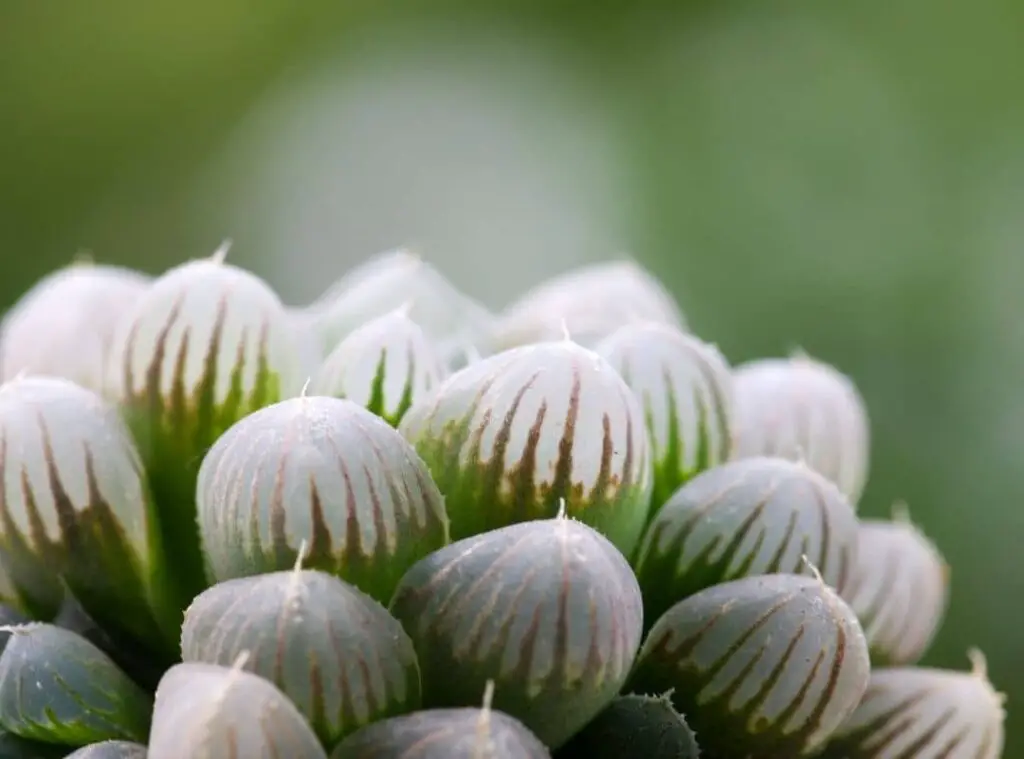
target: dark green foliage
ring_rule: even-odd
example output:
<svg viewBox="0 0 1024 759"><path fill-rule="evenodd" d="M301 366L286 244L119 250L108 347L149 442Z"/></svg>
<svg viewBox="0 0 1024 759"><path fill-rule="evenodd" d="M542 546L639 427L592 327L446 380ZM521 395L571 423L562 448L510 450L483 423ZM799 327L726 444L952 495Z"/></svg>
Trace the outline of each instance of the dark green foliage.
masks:
<svg viewBox="0 0 1024 759"><path fill-rule="evenodd" d="M616 698L592 721L566 745L556 753L556 759L697 759L701 756L696 737L683 716L678 713L667 696L653 697L632 694Z"/></svg>

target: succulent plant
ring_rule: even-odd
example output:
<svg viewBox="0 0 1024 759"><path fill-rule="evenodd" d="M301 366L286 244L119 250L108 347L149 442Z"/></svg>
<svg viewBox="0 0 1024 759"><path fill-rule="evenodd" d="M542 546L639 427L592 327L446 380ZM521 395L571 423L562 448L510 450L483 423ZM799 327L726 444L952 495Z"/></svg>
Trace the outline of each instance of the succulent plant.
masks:
<svg viewBox="0 0 1024 759"><path fill-rule="evenodd" d="M312 394L350 399L363 406L395 427L412 404L424 396L440 382L446 371L440 357L422 329L406 313L407 309L403 308L372 320L354 330L336 346L313 377L309 390Z"/></svg>
<svg viewBox="0 0 1024 759"><path fill-rule="evenodd" d="M322 572L298 569L290 572L279 572L221 582L198 596L186 612L181 647L183 660L231 666L243 652L249 652L244 668L276 684L313 726L324 746L333 746L345 735L366 724L420 707L420 673L413 644L400 625L381 605L352 586Z"/></svg>
<svg viewBox="0 0 1024 759"><path fill-rule="evenodd" d="M896 666L914 664L923 656L941 624L948 602L948 567L938 550L911 522L904 507L897 507L892 521L861 520L857 556L846 597L862 624L876 666Z"/></svg>
<svg viewBox="0 0 1024 759"><path fill-rule="evenodd" d="M217 581L292 568L303 543L310 549L305 566L334 573L385 604L405 570L419 559L449 542L444 500L416 452L392 427L353 401L317 396L301 396L266 407L240 420L220 437L203 460L197 485L198 521L210 577Z"/></svg>
<svg viewBox="0 0 1024 759"><path fill-rule="evenodd" d="M4 491L0 499L0 559L24 609L41 619L51 619L63 604L66 584L90 615L107 626L165 652L174 650L179 614L171 586L156 513L152 504L140 458L118 411L93 392L62 378L25 376L0 385L0 475Z"/></svg>
<svg viewBox="0 0 1024 759"><path fill-rule="evenodd" d="M731 369L718 349L668 324L650 322L627 325L617 330L594 348L621 374L640 402L651 441L654 466L651 519L678 488L698 473L725 462L731 457L733 448L733 406Z"/></svg>
<svg viewBox="0 0 1024 759"><path fill-rule="evenodd" d="M120 324L110 365L110 390L125 413L140 448L159 511L166 546L175 546L177 575L183 596L181 607L207 585L196 529L195 492L197 471L203 454L225 430L245 415L298 391L301 384L299 373L301 354L293 325L276 293L255 275L225 263L226 246L209 259L192 261L167 271L148 287Z"/></svg>
<svg viewBox="0 0 1024 759"><path fill-rule="evenodd" d="M147 749L145 745L128 741L112 740L92 744L82 748L68 755L64 759L147 759Z"/></svg>
<svg viewBox="0 0 1024 759"><path fill-rule="evenodd" d="M564 499L568 514L600 530L627 556L636 545L646 522L653 480L648 440L639 403L615 369L597 354L570 341L565 340L517 348L483 359L456 373L408 411L398 430L416 447L446 499L453 540L527 520L554 517Z"/></svg>
<svg viewBox="0 0 1024 759"><path fill-rule="evenodd" d="M627 756L648 759L699 759L701 754L694 734L683 716L676 711L668 696L655 697L632 694L616 698L589 724L558 752L558 759L622 759Z"/></svg>
<svg viewBox="0 0 1024 759"><path fill-rule="evenodd" d="M676 604L657 621L643 645L626 688L629 692L652 694L671 691L672 701L696 732L703 755L711 759L734 759L740 757L801 757L813 755L855 709L867 686L870 667L867 644L855 615L842 599L818 577L779 574L745 578L716 585Z"/></svg>
<svg viewBox="0 0 1024 759"><path fill-rule="evenodd" d="M808 559L821 573L826 582L843 593L853 569L858 541L858 521L852 507L835 485L805 465L778 458L758 457L729 462L702 473L678 490L653 520L637 553L633 566L644 594L645 619L650 626L676 602L716 584L750 576L781 573L801 574Z"/></svg>
<svg viewBox="0 0 1024 759"><path fill-rule="evenodd" d="M787 359L774 358L752 361L734 368L734 381L737 434L736 457L763 455L802 460L836 483L856 508L867 477L869 464L869 422L864 402L853 381L834 368L800 352Z"/></svg>
<svg viewBox="0 0 1024 759"><path fill-rule="evenodd" d="M32 623L10 628L12 635L0 658L0 728L25 739L76 747L110 739L145 740L148 733L152 703L148 695L125 675L109 657L81 636L50 624Z"/></svg>
<svg viewBox="0 0 1024 759"><path fill-rule="evenodd" d="M497 318L493 343L498 350L557 339L567 330L577 342L591 347L625 324L650 321L668 324L685 329L686 321L674 300L661 283L634 261L616 260L582 266L549 279L525 293Z"/></svg>
<svg viewBox="0 0 1024 759"><path fill-rule="evenodd" d="M414 756L418 759L550 759L550 752L521 722L486 705L482 709L464 708L426 710L388 719L363 728L337 746L330 759L405 759Z"/></svg>
<svg viewBox="0 0 1024 759"><path fill-rule="evenodd" d="M241 669L244 657L232 667L193 662L177 664L167 671L157 689L147 759L180 759L184 757L224 757L254 759L326 759L326 754L309 725L291 701L271 682Z"/></svg>
<svg viewBox="0 0 1024 759"><path fill-rule="evenodd" d="M103 392L107 365L118 320L134 303L149 283L149 277L129 269L79 260L42 278L11 307L0 325L0 380L9 380L24 373L65 378L96 392Z"/></svg>
<svg viewBox="0 0 1024 759"><path fill-rule="evenodd" d="M459 290L441 273L418 255L406 249L398 249L375 256L346 275L303 312L306 322L318 337L323 355L330 353L338 343L367 322L399 308L408 307L410 317L423 328L431 341L437 346L443 358L458 352L469 344L486 351L492 330L493 316L481 305Z"/></svg>
<svg viewBox="0 0 1024 759"><path fill-rule="evenodd" d="M858 519L855 510L868 473L868 412L851 378L807 356L749 362L733 370L715 347L692 335L671 295L639 265L621 261L582 267L532 289L496 319L429 264L404 250L385 253L355 268L313 305L286 307L266 282L225 262L226 244L210 259L176 266L155 279L115 267L74 264L40 281L0 322L0 501L0 759L243 759L722 759L1000 759L1004 740L1004 705L977 654L970 674L919 667L948 603L948 570L937 548L898 509L891 520Z"/></svg>
<svg viewBox="0 0 1024 759"><path fill-rule="evenodd" d="M956 759L997 759L1002 755L1004 740L1004 696L995 691L988 679L984 658L976 651L971 651L972 669L969 673L928 668L908 667L874 670L866 692L856 711L839 729L823 755L823 759Z"/></svg>
<svg viewBox="0 0 1024 759"><path fill-rule="evenodd" d="M425 706L439 708L473 705L490 680L494 682L494 708L519 719L552 750L565 743L612 700L623 684L640 643L642 628L642 602L638 585L624 557L600 533L570 518L560 517L517 524L453 543L417 563L406 573L391 602L391 611L411 636L420 661Z"/></svg>

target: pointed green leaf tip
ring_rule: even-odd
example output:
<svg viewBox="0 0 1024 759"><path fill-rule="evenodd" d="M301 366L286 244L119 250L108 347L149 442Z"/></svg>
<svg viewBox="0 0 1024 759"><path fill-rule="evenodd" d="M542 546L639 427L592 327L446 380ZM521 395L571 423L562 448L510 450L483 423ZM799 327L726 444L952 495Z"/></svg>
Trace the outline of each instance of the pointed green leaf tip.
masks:
<svg viewBox="0 0 1024 759"><path fill-rule="evenodd" d="M412 404L423 397L439 383L445 372L440 357L424 332L402 309L373 320L353 331L331 352L312 380L309 391L313 394L350 399L396 426Z"/></svg>
<svg viewBox="0 0 1024 759"><path fill-rule="evenodd" d="M34 623L11 628L12 636L0 658L0 728L26 739L75 747L110 739L145 741L148 735L152 702L148 695L130 680L105 654L84 638L54 625Z"/></svg>
<svg viewBox="0 0 1024 759"><path fill-rule="evenodd" d="M126 741L111 740L93 744L79 749L73 753L68 755L64 759L147 759L147 747L142 744Z"/></svg>
<svg viewBox="0 0 1024 759"><path fill-rule="evenodd" d="M634 659L642 633L642 602L636 580L622 554L598 532L577 521L565 517L518 524L462 540L440 550L413 566L401 581L390 608L414 641L421 668L425 705L434 709L476 704L490 679L494 684L494 707L519 719L551 749L559 747L605 707L620 690Z"/></svg>
<svg viewBox="0 0 1024 759"><path fill-rule="evenodd" d="M700 759L701 755L696 738L683 716L676 712L669 697L652 697L640 695L625 695L617 698L565 746L559 751L558 759L628 759L632 757L639 759Z"/></svg>
<svg viewBox="0 0 1024 759"><path fill-rule="evenodd" d="M1003 695L995 691L988 679L984 659L978 651L971 653L973 667L969 673L918 667L881 668L873 672L866 692L856 711L838 730L822 755L822 759L886 759L890 757L942 757L946 759L999 759L1003 755L1005 711Z"/></svg>
<svg viewBox="0 0 1024 759"><path fill-rule="evenodd" d="M805 463L833 481L856 508L868 475L870 436L868 415L864 401L852 380L833 367L800 354L787 359L775 358L752 361L736 367L733 374L734 383L737 457L765 455L778 456Z"/></svg>
<svg viewBox="0 0 1024 759"><path fill-rule="evenodd" d="M642 541L633 565L644 593L645 619L649 626L678 601L716 584L749 576L780 573L805 574L804 556L818 568L827 583L844 594L853 570L858 540L858 522L852 506L834 484L808 467L779 458L756 457L730 462L703 472L678 490L656 515Z"/></svg>
<svg viewBox="0 0 1024 759"><path fill-rule="evenodd" d="M527 520L553 517L564 498L568 514L600 531L627 555L635 548L647 520L653 476L648 438L638 401L617 372L599 355L568 340L517 348L486 358L453 375L408 412L398 429L422 456L445 497L454 540Z"/></svg>
<svg viewBox="0 0 1024 759"><path fill-rule="evenodd" d="M92 392L63 379L29 376L0 385L0 519L0 560L22 603L36 618L53 618L65 597L61 575L89 615L108 628L165 654L174 651L181 611L173 598L157 520L138 454L117 411Z"/></svg>
<svg viewBox="0 0 1024 759"><path fill-rule="evenodd" d="M506 714L488 708L469 708L425 710L389 719L367 726L338 745L330 759L394 759L414 756L418 759L550 759L550 752L522 723Z"/></svg>
<svg viewBox="0 0 1024 759"><path fill-rule="evenodd" d="M380 604L350 585L322 572L298 569L227 581L212 587L196 598L186 613L182 636L182 659L229 666L245 651L250 652L243 668L277 684L309 721L325 746L333 746L345 735L369 723L420 708L420 672L412 642L399 623Z"/></svg>
<svg viewBox="0 0 1024 759"><path fill-rule="evenodd" d="M109 368L110 392L121 404L138 443L158 504L165 543L175 547L177 576L181 590L181 608L207 585L196 531L194 498L197 471L204 453L225 430L247 414L297 392L303 381L299 338L284 307L272 289L255 275L215 259L188 262L165 273L149 286L120 324Z"/></svg>
<svg viewBox="0 0 1024 759"><path fill-rule="evenodd" d="M702 471L726 462L732 456L734 436L732 377L729 365L716 348L670 325L654 323L641 323L622 327L600 343L595 348L622 376L639 400L651 438L654 467L654 484L650 519L680 486Z"/></svg>
<svg viewBox="0 0 1024 759"><path fill-rule="evenodd" d="M157 688L147 759L181 759L185 757L236 757L240 759L326 759L326 754L306 720L286 696L271 682L241 669L244 657L232 667L198 663L181 663L168 670Z"/></svg>
<svg viewBox="0 0 1024 759"><path fill-rule="evenodd" d="M199 472L197 492L199 527L211 578L217 581L292 568L303 541L308 548L305 566L335 574L385 604L405 570L416 561L448 542L447 519L443 498L423 462L409 444L388 424L352 401L308 395L284 401L251 414L229 429L209 451Z"/></svg>
<svg viewBox="0 0 1024 759"><path fill-rule="evenodd" d="M718 759L753 756L776 757L803 757L813 755L855 709L867 686L870 668L867 645L853 611L819 578L780 574L746 578L714 586L675 605L654 625L642 648L625 690L634 693L672 693L673 704L686 718L698 737L703 754Z"/></svg>

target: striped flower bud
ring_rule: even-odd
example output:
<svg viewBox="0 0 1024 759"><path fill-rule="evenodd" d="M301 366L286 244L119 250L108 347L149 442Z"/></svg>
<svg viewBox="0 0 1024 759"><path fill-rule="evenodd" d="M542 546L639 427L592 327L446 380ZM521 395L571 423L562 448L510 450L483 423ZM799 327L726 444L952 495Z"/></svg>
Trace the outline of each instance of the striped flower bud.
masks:
<svg viewBox="0 0 1024 759"><path fill-rule="evenodd" d="M111 388L126 413L142 455L160 513L166 544L175 548L177 576L182 583L183 605L206 586L196 530L195 499L196 475L204 453L224 431L245 415L298 391L300 358L292 323L276 294L260 278L223 262L225 247L210 259L190 262L168 271L150 285L121 324L110 368Z"/></svg>
<svg viewBox="0 0 1024 759"><path fill-rule="evenodd" d="M861 622L871 649L875 666L898 666L916 663L924 654L939 628L947 608L949 569L936 547L911 523L904 510L898 510L893 521L863 520L860 526L857 559L846 596Z"/></svg>
<svg viewBox="0 0 1024 759"><path fill-rule="evenodd" d="M408 443L384 421L350 400L304 395L269 406L242 419L219 438L203 460L197 483L198 520L209 576L218 581L293 568L303 542L310 549L304 565L335 574L385 604L407 567L449 541L444 501L425 466Z"/></svg>
<svg viewBox="0 0 1024 759"><path fill-rule="evenodd" d="M357 403L396 426L412 404L421 399L440 382L445 372L442 360L422 329L402 309L377 318L356 329L338 344L312 379L309 392L318 395L346 398Z"/></svg>
<svg viewBox="0 0 1024 759"><path fill-rule="evenodd" d="M624 553L632 552L646 523L653 477L647 436L639 403L614 368L595 353L567 340L513 349L482 360L454 374L408 412L398 428L422 456L445 497L454 540L518 522L553 517L564 499L568 514L601 531Z"/></svg>
<svg viewBox="0 0 1024 759"><path fill-rule="evenodd" d="M867 477L869 464L869 422L864 402L852 381L834 368L801 354L787 359L762 359L741 365L734 370L734 388L736 403L737 442L736 455L740 457L763 455L802 460L837 484L856 508Z"/></svg>
<svg viewBox="0 0 1024 759"><path fill-rule="evenodd" d="M1003 754L1005 712L1003 695L995 691L988 679L983 657L977 651L971 652L972 672L960 672L915 667L876 669L872 674L868 688L857 710L842 726L824 753L822 759L966 759L999 759Z"/></svg>
<svg viewBox="0 0 1024 759"><path fill-rule="evenodd" d="M462 540L438 551L413 566L398 586L390 609L412 637L421 665L425 704L430 707L458 707L477 703L489 680L494 682L494 707L524 722L550 749L557 749L600 712L618 693L633 663L642 633L642 602L636 581L624 557L596 531L576 521L563 517L514 525Z"/></svg>
<svg viewBox="0 0 1024 759"><path fill-rule="evenodd" d="M622 376L640 401L652 443L652 456L654 463L654 485L652 495L651 519L678 488L698 473L727 461L733 452L733 413L732 378L729 366L717 348L685 333L673 326L651 322L621 327L595 348Z"/></svg>
<svg viewBox="0 0 1024 759"><path fill-rule="evenodd" d="M854 565L859 525L852 507L835 485L805 465L778 458L757 457L730 462L702 473L678 490L650 524L633 564L644 595L645 618L650 626L676 602L718 583L751 576L782 573L801 574L808 560L819 569L826 583L844 593Z"/></svg>
<svg viewBox="0 0 1024 759"><path fill-rule="evenodd" d="M673 703L686 717L701 742L702 755L711 759L735 759L741 757L803 757L813 755L855 709L867 686L870 666L867 644L853 611L819 578L780 574L740 579L711 587L674 605L654 626L642 648L626 690L637 693L663 693L671 690Z"/></svg>
<svg viewBox="0 0 1024 759"><path fill-rule="evenodd" d="M420 707L420 673L412 642L399 624L378 602L338 579L321 572L297 568L289 572L277 572L222 582L199 594L186 612L181 641L182 660L231 666L243 652L250 652L242 668L274 683L302 712L326 747L334 746L341 738L368 723Z"/></svg>

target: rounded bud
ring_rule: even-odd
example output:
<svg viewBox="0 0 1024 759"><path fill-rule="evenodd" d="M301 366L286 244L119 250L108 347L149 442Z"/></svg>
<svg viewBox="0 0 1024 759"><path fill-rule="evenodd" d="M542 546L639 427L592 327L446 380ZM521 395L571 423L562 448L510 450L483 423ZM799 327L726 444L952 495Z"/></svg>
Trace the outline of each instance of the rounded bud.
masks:
<svg viewBox="0 0 1024 759"><path fill-rule="evenodd" d="M813 755L855 709L867 686L870 668L867 644L853 611L818 578L779 574L741 579L711 587L673 606L654 626L644 643L626 689L636 693L662 693L671 690L673 703L684 714L698 737L703 752L716 757L776 756L799 757Z"/></svg>
<svg viewBox="0 0 1024 759"><path fill-rule="evenodd" d="M96 392L104 392L107 365L116 327L125 312L130 309L149 283L149 277L129 269L82 261L62 268L42 278L11 307L0 325L0 380L10 380L24 373L65 378Z"/></svg>
<svg viewBox="0 0 1024 759"><path fill-rule="evenodd" d="M916 663L924 654L935 635L945 614L948 601L948 566L934 545L906 518L899 516L892 521L864 520L860 524L857 557L846 596L861 622L876 666L898 666Z"/></svg>
<svg viewBox="0 0 1024 759"><path fill-rule="evenodd" d="M756 575L805 573L808 561L819 570L826 583L844 593L856 558L858 523L853 508L834 484L804 465L777 458L757 457L730 462L702 473L680 488L651 522L633 564L644 595L645 618L650 626L676 602L718 583Z"/></svg>
<svg viewBox="0 0 1024 759"><path fill-rule="evenodd" d="M686 322L676 303L660 282L636 263L628 260L616 260L582 266L549 279L526 292L501 315L495 327L495 345L500 348L510 348L559 338L567 330L576 342L592 346L625 324L648 321L663 323L685 329Z"/></svg>
<svg viewBox="0 0 1024 759"><path fill-rule="evenodd" d="M144 742L148 734L152 704L151 698L124 673L98 648L81 636L50 624L32 623L10 628L11 637L0 658L0 728L26 739L75 747L106 740L119 739Z"/></svg>
<svg viewBox="0 0 1024 759"><path fill-rule="evenodd" d="M179 759L183 757L244 757L248 759L326 759L326 755L315 734L301 714L286 696L271 682L241 669L238 662L231 668L210 664L189 662L172 666L160 681L156 693L147 759Z"/></svg>
<svg viewBox="0 0 1024 759"><path fill-rule="evenodd" d="M337 575L385 604L405 570L419 559L449 542L444 500L416 452L391 426L352 401L305 395L269 406L243 418L218 439L202 462L197 485L198 522L209 575L218 581L293 568L303 542L309 549L304 565Z"/></svg>
<svg viewBox="0 0 1024 759"><path fill-rule="evenodd" d="M489 709L459 708L420 711L386 720L367 726L338 745L330 759L400 759L414 755L418 759L479 759L483 757L498 759L551 759L548 750L521 722L501 712Z"/></svg>
<svg viewBox="0 0 1024 759"><path fill-rule="evenodd" d="M53 619L64 601L64 581L90 615L100 623L165 653L174 651L180 608L169 584L166 560L140 457L117 410L93 392L62 378L26 376L0 385L0 559L23 607L37 618Z"/></svg>
<svg viewBox="0 0 1024 759"><path fill-rule="evenodd" d="M551 749L558 748L605 707L620 690L634 659L642 634L642 602L638 585L624 557L598 532L574 520L563 517L518 524L459 541L414 564L397 589L390 609L413 638L421 666L425 705L432 707L463 706L477 702L490 679L494 682L494 707L519 719Z"/></svg>
<svg viewBox="0 0 1024 759"><path fill-rule="evenodd" d="M253 274L223 262L224 247L210 259L189 262L169 270L148 287L121 323L110 366L111 388L124 411L138 443L160 512L166 543L175 547L177 574L188 600L206 586L195 523L195 488L197 469L204 453L225 430L242 417L299 389L300 353L290 319L273 289Z"/></svg>
<svg viewBox="0 0 1024 759"><path fill-rule="evenodd" d="M186 612L182 631L181 650L183 660L231 666L243 652L250 652L242 668L273 682L299 709L317 733L324 746L333 746L345 735L369 723L420 707L420 673L412 642L399 623L381 605L352 586L322 572L298 569L226 581L209 588L196 598Z"/></svg>
<svg viewBox="0 0 1024 759"><path fill-rule="evenodd" d="M147 748L144 744L118 740L111 740L92 744L81 748L66 756L65 759L147 759Z"/></svg>
<svg viewBox="0 0 1024 759"><path fill-rule="evenodd" d="M640 402L651 438L654 475L651 519L680 486L702 471L726 462L733 453L733 407L731 370L718 349L670 325L650 322L630 325L618 329L595 348L623 377Z"/></svg>
<svg viewBox="0 0 1024 759"><path fill-rule="evenodd" d="M653 477L647 435L638 401L616 371L599 355L568 340L517 348L486 358L454 374L408 412L398 430L415 446L445 496L454 540L522 521L554 517L563 501L568 514L604 533L624 554L633 550L646 523Z"/></svg>
<svg viewBox="0 0 1024 759"><path fill-rule="evenodd" d="M979 652L972 652L973 668L969 673L914 667L877 669L873 672L866 692L856 711L839 729L823 755L824 759L882 759L910 756L920 759L998 759L1003 755L1005 713L1003 695L995 691L988 679L983 659Z"/></svg>
<svg viewBox="0 0 1024 759"><path fill-rule="evenodd" d="M350 399L396 426L411 405L422 398L440 382L445 372L442 362L424 332L402 309L374 319L353 331L336 346L312 379L309 390L312 394Z"/></svg>
<svg viewBox="0 0 1024 759"><path fill-rule="evenodd" d="M741 365L734 370L737 435L736 457L776 456L803 461L837 484L856 507L867 478L869 463L869 421L863 399L852 381L833 367L801 354L788 359L761 359Z"/></svg>

